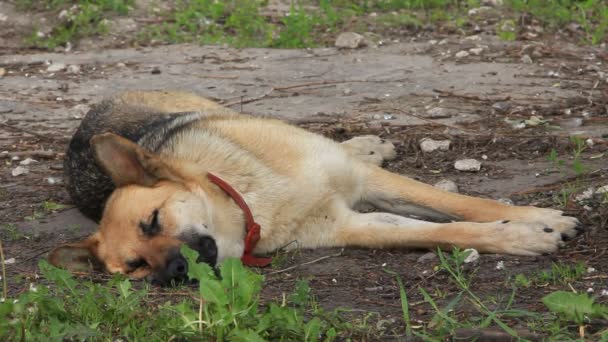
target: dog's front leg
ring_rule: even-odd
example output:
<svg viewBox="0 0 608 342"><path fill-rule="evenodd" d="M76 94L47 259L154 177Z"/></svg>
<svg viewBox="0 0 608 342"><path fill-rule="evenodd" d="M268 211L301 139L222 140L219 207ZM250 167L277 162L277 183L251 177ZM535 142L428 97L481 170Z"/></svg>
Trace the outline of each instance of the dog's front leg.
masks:
<svg viewBox="0 0 608 342"><path fill-rule="evenodd" d="M369 202L382 210L404 215L411 214L451 220L479 222L488 222L506 220L521 222L541 223L546 226L569 237L577 235L578 219L562 215L562 211L526 206L511 206L492 200L462 195L440 190L431 186L387 171L373 165L363 164L362 167L366 169L365 183L363 200Z"/></svg>
<svg viewBox="0 0 608 342"><path fill-rule="evenodd" d="M403 247L416 248L450 248L454 246L461 248L474 248L481 252L490 253L499 253L519 255L536 255L555 251L563 244L560 232L552 229L540 223L519 223L504 221L481 223L468 222L438 223L423 221L407 218L393 214L376 212L363 214L353 212L343 226L337 228L335 232L335 245L340 246L357 246L373 248Z"/></svg>

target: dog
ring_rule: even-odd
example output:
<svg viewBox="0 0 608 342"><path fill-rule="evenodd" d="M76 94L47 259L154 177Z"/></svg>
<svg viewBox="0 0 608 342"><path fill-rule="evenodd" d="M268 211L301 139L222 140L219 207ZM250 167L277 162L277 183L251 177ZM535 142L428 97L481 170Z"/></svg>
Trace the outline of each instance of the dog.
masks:
<svg viewBox="0 0 608 342"><path fill-rule="evenodd" d="M580 221L557 210L527 206L511 206L497 201L447 192L381 168L382 161L397 157L393 144L374 136L362 136L340 143L274 119L239 114L212 101L189 93L166 91L130 91L100 102L89 111L69 144L64 166L67 189L74 202L84 214L99 221L99 230L83 241L59 246L49 254L51 264L74 271L83 271L98 267L112 273L123 273L133 278L143 278L162 285L187 278L187 264L179 249L183 243L198 251L200 261L215 265L230 257L240 257L247 265L267 265L270 259L258 257L289 245L304 248L357 246L371 248L452 248L475 248L480 252L519 255L535 255L555 252L563 243L563 239L575 237ZM361 204L372 205L377 211L364 213L354 210Z"/></svg>

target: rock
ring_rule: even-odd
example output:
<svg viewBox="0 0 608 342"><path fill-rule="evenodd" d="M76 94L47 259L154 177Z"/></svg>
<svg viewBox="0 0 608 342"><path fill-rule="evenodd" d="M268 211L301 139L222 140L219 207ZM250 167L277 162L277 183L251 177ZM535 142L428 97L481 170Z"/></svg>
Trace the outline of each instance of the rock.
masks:
<svg viewBox="0 0 608 342"><path fill-rule="evenodd" d="M458 193L458 187L456 183L448 179L443 179L434 184L434 187L445 191L451 192Z"/></svg>
<svg viewBox="0 0 608 342"><path fill-rule="evenodd" d="M462 252L465 253L470 252L464 260L464 263L471 263L475 262L480 258L480 254L479 253L476 249L471 248L463 250L465 251Z"/></svg>
<svg viewBox="0 0 608 342"><path fill-rule="evenodd" d="M492 108L498 112L499 113L503 113L507 111L511 108L511 104L508 102L497 102L492 105Z"/></svg>
<svg viewBox="0 0 608 342"><path fill-rule="evenodd" d="M527 64L533 64L533 60L532 59L529 55L525 54L527 55L523 55L520 60L521 60L522 63Z"/></svg>
<svg viewBox="0 0 608 342"><path fill-rule="evenodd" d="M121 62L120 62L116 64L116 67L121 68L127 67L126 66L126 64Z"/></svg>
<svg viewBox="0 0 608 342"><path fill-rule="evenodd" d="M82 68L78 65L69 65L67 68L67 72L71 74L76 74L80 73L81 69Z"/></svg>
<svg viewBox="0 0 608 342"><path fill-rule="evenodd" d="M437 255L436 254L432 252L428 252L418 258L417 261L419 263L423 263L431 261L436 259L437 257Z"/></svg>
<svg viewBox="0 0 608 342"><path fill-rule="evenodd" d="M61 178L51 177L47 177L49 178L45 178L45 179L49 185L58 185L63 183L63 180Z"/></svg>
<svg viewBox="0 0 608 342"><path fill-rule="evenodd" d="M471 53L473 55L480 56L484 49L480 47L476 47L478 48L473 48L469 49L469 53Z"/></svg>
<svg viewBox="0 0 608 342"><path fill-rule="evenodd" d="M503 0L482 0L481 3L482 6L493 6L491 7L502 6L503 4Z"/></svg>
<svg viewBox="0 0 608 342"><path fill-rule="evenodd" d="M337 38L335 42L335 47L340 48L355 49L366 45L364 36L354 32L345 32L340 34Z"/></svg>
<svg viewBox="0 0 608 342"><path fill-rule="evenodd" d="M5 259L4 262L5 265L15 264L16 260L15 258L7 258L9 259Z"/></svg>
<svg viewBox="0 0 608 342"><path fill-rule="evenodd" d="M49 72L58 72L63 70L66 69L66 65L62 63L52 63L52 64L48 66L46 71Z"/></svg>
<svg viewBox="0 0 608 342"><path fill-rule="evenodd" d="M425 138L420 141L420 147L422 151L426 153L431 152L438 150L443 151L447 151L449 148L451 141L447 140L445 140L439 141L427 138Z"/></svg>
<svg viewBox="0 0 608 342"><path fill-rule="evenodd" d="M25 166L29 165L33 163L37 163L37 160L35 160L31 158L27 158L25 159L19 163L19 165L23 165Z"/></svg>
<svg viewBox="0 0 608 342"><path fill-rule="evenodd" d="M70 116L74 119L80 119L84 117L89 110L91 108L87 105L83 104L78 104L69 109Z"/></svg>
<svg viewBox="0 0 608 342"><path fill-rule="evenodd" d="M608 185L604 185L606 186L599 187L596 191L597 194L601 194L608 193Z"/></svg>
<svg viewBox="0 0 608 342"><path fill-rule="evenodd" d="M0 68L0 78L4 76L5 74L6 76L6 69L4 68Z"/></svg>
<svg viewBox="0 0 608 342"><path fill-rule="evenodd" d="M495 268L497 269L495 270L504 270L505 268L504 261L498 261Z"/></svg>
<svg viewBox="0 0 608 342"><path fill-rule="evenodd" d="M6 14L0 13L0 22L4 22L7 21L8 17Z"/></svg>
<svg viewBox="0 0 608 342"><path fill-rule="evenodd" d="M428 110L427 111L427 116L431 118L447 118L451 117L451 115L446 108L436 107Z"/></svg>
<svg viewBox="0 0 608 342"><path fill-rule="evenodd" d="M499 198L497 201L504 204L509 205L514 205L513 201L511 199L507 198Z"/></svg>
<svg viewBox="0 0 608 342"><path fill-rule="evenodd" d="M461 160L457 160L454 165L455 168L460 171L466 171L475 172L480 170L481 168L481 162L478 161L474 159L465 159Z"/></svg>
<svg viewBox="0 0 608 342"><path fill-rule="evenodd" d="M455 57L459 59L467 57L470 55L469 52L463 50L458 52L455 55Z"/></svg>
<svg viewBox="0 0 608 342"><path fill-rule="evenodd" d="M477 8L473 8L468 11L468 15L470 16L481 15L491 10L492 8L488 6L481 6Z"/></svg>
<svg viewBox="0 0 608 342"><path fill-rule="evenodd" d="M26 167L22 166L18 166L11 171L12 176L16 177L17 176L24 175L29 173L29 169Z"/></svg>
<svg viewBox="0 0 608 342"><path fill-rule="evenodd" d="M592 198L594 193L595 193L595 189L592 187L591 187L587 189L580 194L576 196L575 195L575 200L579 202L583 202Z"/></svg>

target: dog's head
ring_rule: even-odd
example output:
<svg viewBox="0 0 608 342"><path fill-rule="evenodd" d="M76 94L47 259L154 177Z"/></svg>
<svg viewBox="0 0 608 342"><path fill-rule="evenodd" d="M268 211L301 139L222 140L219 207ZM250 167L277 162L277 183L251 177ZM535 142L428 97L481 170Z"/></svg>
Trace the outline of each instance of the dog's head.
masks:
<svg viewBox="0 0 608 342"><path fill-rule="evenodd" d="M188 165L182 165L186 170L177 171L172 162L145 150L133 142L113 134L95 135L91 140L91 145L98 163L111 178L117 187L108 200L97 232L82 242L60 246L51 252L49 259L52 264L75 271L84 271L96 266L112 273L123 273L135 278L146 278L158 284L167 284L174 280L180 281L187 278L187 263L179 251L182 242L199 252L199 261L214 265L226 256L222 254L223 246L229 243L215 228L217 217L211 207L213 191L208 191L195 178L205 177L193 171L188 173Z"/></svg>

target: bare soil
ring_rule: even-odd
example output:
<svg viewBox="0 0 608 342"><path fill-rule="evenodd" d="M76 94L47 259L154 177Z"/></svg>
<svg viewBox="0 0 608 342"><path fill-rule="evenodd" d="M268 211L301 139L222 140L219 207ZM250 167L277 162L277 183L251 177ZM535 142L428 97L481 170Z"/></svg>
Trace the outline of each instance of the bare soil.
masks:
<svg viewBox="0 0 608 342"><path fill-rule="evenodd" d="M62 185L62 157L70 137L90 105L105 96L127 89L175 89L191 91L215 99L245 113L278 117L341 141L359 134L376 134L392 141L398 147L399 157L385 166L390 170L432 183L444 178L456 181L462 193L492 198L511 199L514 203L556 207L555 195L575 179L571 166L560 168L546 158L553 148L567 164L572 163L572 134L591 139L582 156L588 173L577 181L576 192L608 185L608 86L606 77L608 57L601 49L545 40L505 43L490 35L467 37L437 32L440 45L430 39L411 42L392 42L357 50L326 48L303 50L237 49L215 46L178 45L134 48L115 42L114 48L95 49L91 46L54 54L24 48L17 35L3 34L3 45L11 48L0 52L0 67L7 71L0 79L0 151L26 154L14 160L5 154L0 154L0 235L7 258L14 258L16 263L7 265L11 295L27 290L26 278L35 278L37 262L55 245L84 237L96 228L73 208L50 213L42 207L44 201L72 205ZM444 304L459 291L444 272L436 272L437 258L419 262L418 258L429 251L349 249L320 249L277 254L281 260L275 267L261 270L266 276L263 300L280 299L284 292L290 293L298 279L308 279L318 302L323 308L343 308L372 313L386 335L397 337L404 332L396 278L383 270L397 271L405 281L413 322L428 322L434 313L417 288L445 293L437 302ZM505 302L512 288L508 279L520 273L532 276L550 268L552 263L573 264L581 262L597 270L570 284L579 291L608 289L608 209L597 197L584 204L570 198L563 210L580 218L588 229L555 255L532 257L483 255L475 266L474 292ZM566 286L551 284L519 290L514 307L539 312L545 311L539 298ZM426 137L452 140L450 151L422 153L418 141ZM454 160L473 157L484 163L480 172L471 173L454 170ZM12 172L29 152L45 150L52 153L33 154L28 174L13 176ZM534 114L549 122L517 129L504 120L528 120ZM483 53L458 59L453 54L482 45ZM46 71L50 64L76 65L79 70ZM534 64L522 64L519 59L525 54L534 55ZM440 117L431 116L428 110L440 107L445 111ZM476 314L472 307L459 308L463 316ZM504 261L505 269L497 270L497 261ZM523 328L522 322L512 322L515 327ZM597 299L607 303L608 295Z"/></svg>

